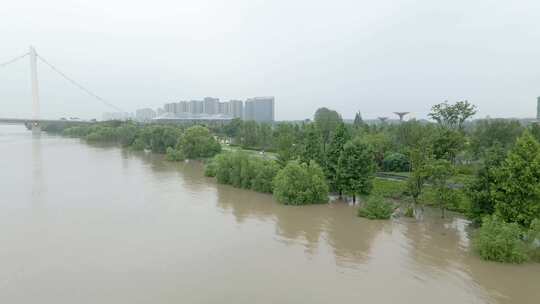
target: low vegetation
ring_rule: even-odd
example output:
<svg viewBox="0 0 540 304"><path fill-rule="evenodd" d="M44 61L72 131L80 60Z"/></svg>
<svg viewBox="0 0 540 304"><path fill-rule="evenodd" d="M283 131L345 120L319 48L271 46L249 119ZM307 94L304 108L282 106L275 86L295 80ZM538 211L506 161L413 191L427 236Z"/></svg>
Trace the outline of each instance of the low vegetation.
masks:
<svg viewBox="0 0 540 304"><path fill-rule="evenodd" d="M482 258L488 260L501 262L522 263L528 260L527 249L525 243L521 240L522 232L519 225L516 223L507 223L497 216L486 216L483 221L482 225L478 230L474 240L474 246Z"/></svg>
<svg viewBox="0 0 540 304"><path fill-rule="evenodd" d="M381 196L375 195L369 197L362 207L358 209L358 217L364 217L370 219L389 219L392 215L394 211L394 205Z"/></svg>

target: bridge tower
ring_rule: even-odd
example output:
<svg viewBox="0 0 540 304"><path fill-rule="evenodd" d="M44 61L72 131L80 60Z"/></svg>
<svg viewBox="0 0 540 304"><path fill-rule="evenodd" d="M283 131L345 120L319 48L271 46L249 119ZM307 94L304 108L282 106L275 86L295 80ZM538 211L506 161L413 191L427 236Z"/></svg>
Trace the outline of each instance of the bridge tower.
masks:
<svg viewBox="0 0 540 304"><path fill-rule="evenodd" d="M40 117L39 89L38 83L37 66L37 54L35 48L31 45L29 49L30 67L30 76L32 92L32 105L33 113L32 120L33 118L32 125L32 133L37 133L41 132L39 123L37 121Z"/></svg>

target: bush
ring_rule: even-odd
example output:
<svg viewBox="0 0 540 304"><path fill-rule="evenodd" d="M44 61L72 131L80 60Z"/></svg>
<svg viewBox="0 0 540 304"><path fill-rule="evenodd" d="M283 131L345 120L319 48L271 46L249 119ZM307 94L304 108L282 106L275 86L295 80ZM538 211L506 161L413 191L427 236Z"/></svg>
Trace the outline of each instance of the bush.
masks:
<svg viewBox="0 0 540 304"><path fill-rule="evenodd" d="M187 129L184 133L179 142L177 146L177 150L181 150L186 157L191 159L196 158L212 157L221 151L221 146L214 138L210 132L206 127L200 126L194 126Z"/></svg>
<svg viewBox="0 0 540 304"><path fill-rule="evenodd" d="M328 193L329 189L325 179L323 171L319 165L312 161L308 164L295 161L290 161L284 168L280 170L274 179L273 185L274 187L274 195L279 202L288 205L300 205L324 203L328 203Z"/></svg>
<svg viewBox="0 0 540 304"><path fill-rule="evenodd" d="M474 246L482 258L486 260L501 262L518 263L522 263L528 260L527 251L525 244L521 238L521 229L517 223L507 223L497 216L493 215L484 217L482 226L479 229L474 239Z"/></svg>
<svg viewBox="0 0 540 304"><path fill-rule="evenodd" d="M410 164L408 159L406 155L399 153L395 152L389 154L384 157L383 162L383 169L384 171L395 172L402 172L409 171L410 169Z"/></svg>
<svg viewBox="0 0 540 304"><path fill-rule="evenodd" d="M207 163L205 167L204 175L208 177L215 177L216 175L216 165L214 161L212 160Z"/></svg>
<svg viewBox="0 0 540 304"><path fill-rule="evenodd" d="M232 153L225 153L219 154L206 166L205 173L206 176L216 176L218 183L231 185L235 187L249 189L260 192L273 193L273 186L272 182L279 170L278 164L274 161L260 158L256 156L250 156L242 152L234 152Z"/></svg>
<svg viewBox="0 0 540 304"><path fill-rule="evenodd" d="M166 152L166 159L170 161L181 161L185 160L185 157L182 151L181 150L177 150L171 147L167 147Z"/></svg>
<svg viewBox="0 0 540 304"><path fill-rule="evenodd" d="M394 209L393 204L389 202L380 196L374 195L376 196L370 196L368 199L360 209L358 209L358 217L364 217L370 219L389 219L393 213Z"/></svg>
<svg viewBox="0 0 540 304"><path fill-rule="evenodd" d="M252 190L260 192L269 193L273 193L273 180L275 176L276 176L280 169L279 165L275 161L260 159L256 160L258 161L253 161L254 169L256 173L255 177L252 181Z"/></svg>

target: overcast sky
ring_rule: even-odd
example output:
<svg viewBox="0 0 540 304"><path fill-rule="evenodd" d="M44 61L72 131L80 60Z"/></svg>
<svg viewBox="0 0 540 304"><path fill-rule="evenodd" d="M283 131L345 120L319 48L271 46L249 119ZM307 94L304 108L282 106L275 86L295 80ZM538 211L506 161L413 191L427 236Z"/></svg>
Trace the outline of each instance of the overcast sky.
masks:
<svg viewBox="0 0 540 304"><path fill-rule="evenodd" d="M444 1L422 0L337 0L327 1L305 0L181 0L123 1L101 0L78 1L70 0L3 0L0 9L0 63L27 51L29 45L35 45L38 53L67 74L118 106L129 111L144 107L156 108L168 102L213 96L224 100L273 95L276 99L276 120L309 118L318 107L325 106L337 110L346 118L352 118L359 109L365 118L390 115L394 111L409 111L419 118L425 117L432 105L444 101L468 100L479 107L479 117L533 117L536 112L536 97L540 95L540 1L464 0ZM109 109L60 78L41 63L38 68L43 117L54 118L62 116L97 117ZM28 58L0 70L0 117L22 117L31 115L31 105Z"/></svg>

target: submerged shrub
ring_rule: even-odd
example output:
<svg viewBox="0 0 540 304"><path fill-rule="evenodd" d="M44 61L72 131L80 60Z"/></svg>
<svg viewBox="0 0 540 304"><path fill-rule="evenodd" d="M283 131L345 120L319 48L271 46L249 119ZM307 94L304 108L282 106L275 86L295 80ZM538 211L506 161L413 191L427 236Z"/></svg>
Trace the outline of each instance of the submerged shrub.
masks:
<svg viewBox="0 0 540 304"><path fill-rule="evenodd" d="M185 158L184 154L181 150L177 150L177 149L171 147L167 147L166 152L166 159L170 161L181 161L185 160Z"/></svg>
<svg viewBox="0 0 540 304"><path fill-rule="evenodd" d="M232 153L224 153L216 155L206 166L205 171L205 176L216 176L218 183L231 185L235 187L249 189L260 192L273 193L273 186L272 182L279 170L278 164L273 160L264 159L256 156L251 156L242 152L234 152Z"/></svg>
<svg viewBox="0 0 540 304"><path fill-rule="evenodd" d="M323 171L319 165L313 161L308 164L295 161L290 161L284 168L279 171L273 181L274 191L274 195L279 202L288 205L300 205L326 203L328 202L328 193L329 189L325 179Z"/></svg>
<svg viewBox="0 0 540 304"><path fill-rule="evenodd" d="M518 224L514 223L505 223L502 219L495 215L484 217L482 226L479 229L474 239L474 244L475 248L483 259L493 261L515 263L522 263L528 260L526 245L521 238L522 233Z"/></svg>
<svg viewBox="0 0 540 304"><path fill-rule="evenodd" d="M205 166L205 168L204 175L208 177L215 177L216 175L216 165L214 161L212 160L208 162L207 162Z"/></svg>
<svg viewBox="0 0 540 304"><path fill-rule="evenodd" d="M358 211L358 217L364 217L370 219L389 219L393 213L394 209L393 204L389 202L380 196L375 195L369 197L362 207Z"/></svg>

